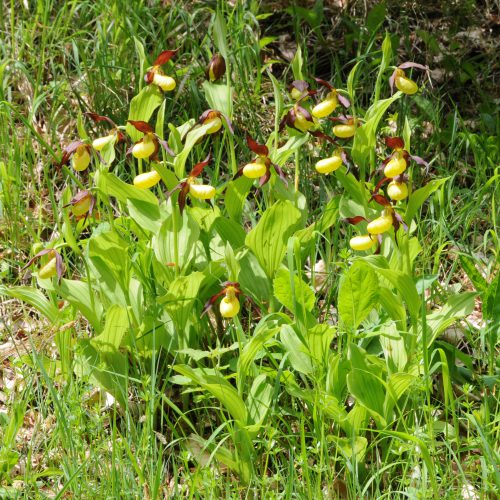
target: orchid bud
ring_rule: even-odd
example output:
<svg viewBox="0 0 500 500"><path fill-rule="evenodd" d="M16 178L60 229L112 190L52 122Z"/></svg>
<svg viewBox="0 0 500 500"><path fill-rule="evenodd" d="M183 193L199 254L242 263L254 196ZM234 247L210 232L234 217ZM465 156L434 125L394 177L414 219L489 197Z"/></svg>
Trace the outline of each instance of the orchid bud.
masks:
<svg viewBox="0 0 500 500"><path fill-rule="evenodd" d="M358 251L362 251L367 250L377 243L377 239L372 239L371 235L364 235L360 236L356 236L350 239L350 247L354 250Z"/></svg>
<svg viewBox="0 0 500 500"><path fill-rule="evenodd" d="M72 157L72 165L75 171L83 171L87 169L90 163L91 158L88 150L88 146L84 144L80 144L76 149Z"/></svg>
<svg viewBox="0 0 500 500"><path fill-rule="evenodd" d="M199 184L189 183L189 194L193 197L197 199L203 200L207 200L213 198L216 193L216 188L210 185Z"/></svg>
<svg viewBox="0 0 500 500"><path fill-rule="evenodd" d="M154 153L156 148L155 143L153 139L153 135L149 133L146 133L142 141L138 142L133 146L132 151L132 155L137 158L141 159L148 158Z"/></svg>
<svg viewBox="0 0 500 500"><path fill-rule="evenodd" d="M162 74L155 72L153 76L152 83L156 85L162 89L164 91L171 91L175 89L176 85L176 81L172 77Z"/></svg>
<svg viewBox="0 0 500 500"><path fill-rule="evenodd" d="M384 173L385 177L392 178L396 177L402 173L406 170L407 164L404 153L401 151L395 151L390 159L387 163L384 169Z"/></svg>
<svg viewBox="0 0 500 500"><path fill-rule="evenodd" d="M134 186L141 189L148 189L156 185L161 180L161 176L156 170L152 170L152 171L141 174L136 176L133 181Z"/></svg>
<svg viewBox="0 0 500 500"><path fill-rule="evenodd" d="M404 199L408 197L408 189L407 185L403 182L391 181L387 188L387 194L392 200L399 201Z"/></svg>
<svg viewBox="0 0 500 500"><path fill-rule="evenodd" d="M223 77L226 71L226 67L225 60L223 56L219 54L214 54L208 66L206 71L206 75L207 79L211 82L215 82Z"/></svg>
<svg viewBox="0 0 500 500"><path fill-rule="evenodd" d="M100 151L104 149L109 143L114 142L115 142L117 137L115 133L102 137L100 137L96 139L92 142L92 146L96 151Z"/></svg>

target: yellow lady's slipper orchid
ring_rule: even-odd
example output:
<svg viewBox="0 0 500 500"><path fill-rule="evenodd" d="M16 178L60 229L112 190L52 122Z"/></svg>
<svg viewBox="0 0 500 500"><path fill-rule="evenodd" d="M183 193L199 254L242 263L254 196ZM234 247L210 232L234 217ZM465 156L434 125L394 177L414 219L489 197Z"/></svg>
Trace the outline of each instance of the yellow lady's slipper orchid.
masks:
<svg viewBox="0 0 500 500"><path fill-rule="evenodd" d="M92 143L92 147L97 151L102 151L108 144L113 142L114 143L117 139L117 134L113 133L106 136L95 139Z"/></svg>
<svg viewBox="0 0 500 500"><path fill-rule="evenodd" d="M407 167L407 163L404 152L400 150L396 150L393 154L391 158L387 163L384 169L384 175L389 178L393 178L399 175L405 171Z"/></svg>
<svg viewBox="0 0 500 500"><path fill-rule="evenodd" d="M397 89L406 94L411 95L415 94L418 90L418 85L412 80L406 76L403 70L398 68L395 72L394 79L394 83Z"/></svg>
<svg viewBox="0 0 500 500"><path fill-rule="evenodd" d="M149 189L157 184L161 179L161 175L155 170L151 170L153 171L143 173L136 176L133 181L133 185L141 189Z"/></svg>
<svg viewBox="0 0 500 500"><path fill-rule="evenodd" d="M216 193L216 188L210 185L198 184L193 183L195 182L189 182L189 194L193 197L197 199L203 200L207 200L213 198Z"/></svg>
<svg viewBox="0 0 500 500"><path fill-rule="evenodd" d="M349 245L353 250L360 251L368 250L377 243L377 238L373 239L370 235L362 235L360 236L356 236L350 239Z"/></svg>
<svg viewBox="0 0 500 500"><path fill-rule="evenodd" d="M398 182L393 180L387 187L387 194L391 199L396 201L400 201L408 197L408 188L406 183L402 182Z"/></svg>
<svg viewBox="0 0 500 500"><path fill-rule="evenodd" d="M375 234L375 235L384 233L388 231L392 227L393 223L392 213L392 209L385 209L380 217L376 218L367 225L367 229L370 234Z"/></svg>
<svg viewBox="0 0 500 500"><path fill-rule="evenodd" d="M328 174L338 169L343 163L342 153L340 149L337 149L331 157L320 160L316 163L315 167L316 171L322 174Z"/></svg>
<svg viewBox="0 0 500 500"><path fill-rule="evenodd" d="M265 175L267 171L267 166L265 162L262 158L257 158L254 162L247 164L243 167L243 175L248 178L253 179L259 178Z"/></svg>
<svg viewBox="0 0 500 500"><path fill-rule="evenodd" d="M89 165L91 160L90 155L88 150L88 146L82 143L78 146L73 154L72 159L72 165L75 171L83 171L87 169Z"/></svg>

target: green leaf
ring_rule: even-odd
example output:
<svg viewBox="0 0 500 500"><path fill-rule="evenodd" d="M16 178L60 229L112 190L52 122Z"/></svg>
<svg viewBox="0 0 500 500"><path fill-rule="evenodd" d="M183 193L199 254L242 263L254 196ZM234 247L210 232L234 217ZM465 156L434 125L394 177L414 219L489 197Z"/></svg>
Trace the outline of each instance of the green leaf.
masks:
<svg viewBox="0 0 500 500"><path fill-rule="evenodd" d="M273 386L269 383L265 374L260 374L254 379L248 397L246 406L248 409L249 422L255 426L260 427L264 421L269 411L271 404L274 390ZM254 432L258 430L254 428Z"/></svg>
<svg viewBox="0 0 500 500"><path fill-rule="evenodd" d="M293 234L294 230L298 229L297 225L301 218L300 212L288 201L279 201L270 208L265 211L260 221L250 233L246 236L246 245L251 249L258 259L268 277L272 279L276 271L283 261L286 251L288 238Z"/></svg>
<svg viewBox="0 0 500 500"><path fill-rule="evenodd" d="M214 43L221 55L227 60L229 55L229 52L227 44L227 30L226 23L224 17L220 11L217 11L214 22L212 31L213 33Z"/></svg>
<svg viewBox="0 0 500 500"><path fill-rule="evenodd" d="M407 365L408 359L406 351L404 339L394 323L390 323L382 326L380 333L379 340L382 347L387 364L391 372L403 371Z"/></svg>
<svg viewBox="0 0 500 500"><path fill-rule="evenodd" d="M248 194L253 183L252 179L250 179L244 176L242 176L234 180L229 182L224 196L225 205L228 215L235 221L239 223L245 202Z"/></svg>
<svg viewBox="0 0 500 500"><path fill-rule="evenodd" d="M409 373L395 373L390 375L387 381L387 389L384 402L384 413L385 419L389 422L393 420L393 416L392 414L394 407L398 401L410 388L416 382L416 377Z"/></svg>
<svg viewBox="0 0 500 500"><path fill-rule="evenodd" d="M182 276L177 278L171 283L167 294L159 299L159 303L164 305L167 312L172 319L178 333L184 333L189 317L193 312L194 305L198 299L198 294L201 284L204 279L204 274L200 272L195 272L186 276Z"/></svg>
<svg viewBox="0 0 500 500"><path fill-rule="evenodd" d="M375 102L368 110L365 116L365 123L357 129L355 136L351 153L354 163L362 167L367 167L371 155L376 145L376 135L378 126L383 116L391 104L404 95L398 91L392 97Z"/></svg>
<svg viewBox="0 0 500 500"><path fill-rule="evenodd" d="M368 12L366 19L366 26L371 36L373 36L376 32L385 19L386 13L386 4L384 0L382 2L375 4L373 8ZM386 35L386 39L389 37Z"/></svg>
<svg viewBox="0 0 500 500"><path fill-rule="evenodd" d="M444 330L452 325L458 320L472 313L475 306L475 299L477 296L477 292L469 292L465 293L452 295L440 310L430 314L427 317L427 326L431 332L431 336L427 340L427 347L430 347L434 341Z"/></svg>
<svg viewBox="0 0 500 500"><path fill-rule="evenodd" d="M476 267L473 258L469 256L464 254L460 254L459 257L460 263L462 267L471 281L474 286L479 292L483 292L487 291L489 285L485 278L484 278Z"/></svg>
<svg viewBox="0 0 500 500"><path fill-rule="evenodd" d="M233 220L222 217L217 217L214 222L214 228L225 243L229 243L234 250L238 250L240 248L245 244L245 240L246 234L244 230L241 225L237 223Z"/></svg>
<svg viewBox="0 0 500 500"><path fill-rule="evenodd" d="M21 300L32 306L43 315L52 323L56 323L59 318L59 312L56 306L48 300L42 292L31 287L24 286L12 287L8 288L0 284L0 295L4 295Z"/></svg>
<svg viewBox="0 0 500 500"><path fill-rule="evenodd" d="M283 322L283 318L279 315L273 314L263 317L256 327L251 338L245 345L238 360L238 367L237 371L238 383L238 387L242 386L248 374L249 369L259 351L260 351L267 341L277 334L280 329L280 326L273 326L277 323L271 321L274 317Z"/></svg>
<svg viewBox="0 0 500 500"><path fill-rule="evenodd" d="M357 463L363 462L365 456L368 443L367 438L360 436L353 436L353 438L340 438L332 435L327 437L333 441L347 460L350 462L354 456Z"/></svg>
<svg viewBox="0 0 500 500"><path fill-rule="evenodd" d="M308 347L301 339L291 324L285 324L281 326L280 333L280 339L288 355L288 361L291 366L295 370L305 374L310 374L313 370L313 368Z"/></svg>
<svg viewBox="0 0 500 500"><path fill-rule="evenodd" d="M434 192L450 178L448 177L445 178L437 179L430 181L427 185L411 193L408 203L406 211L404 217L405 222L409 225L417 213L420 208L430 195Z"/></svg>
<svg viewBox="0 0 500 500"><path fill-rule="evenodd" d="M122 342L123 338L129 329L130 325L126 308L115 304L109 308L106 314L106 319L105 326L101 334L94 337L90 342L98 349L111 349L118 350Z"/></svg>
<svg viewBox="0 0 500 500"><path fill-rule="evenodd" d="M357 329L363 320L366 318L377 302L378 296L378 282L377 277L374 271L360 260L357 260L351 267L343 277L340 285L338 303L338 309L341 320L348 328Z"/></svg>
<svg viewBox="0 0 500 500"><path fill-rule="evenodd" d="M303 71L302 73L303 67L303 61L302 52L300 44L298 44L297 49L291 64L294 80L304 80Z"/></svg>
<svg viewBox="0 0 500 500"><path fill-rule="evenodd" d="M293 274L294 292L292 295L291 281L291 277L290 273L287 269L283 268L278 270L273 282L274 294L278 301L296 315L295 306L295 301L298 303L303 305L307 311L311 312L314 307L315 301L315 295L313 290L301 279L297 275Z"/></svg>
<svg viewBox="0 0 500 500"><path fill-rule="evenodd" d="M274 163L278 164L281 168L285 164L289 157L293 155L298 149L308 141L309 137L305 134L297 134L290 137L286 143L276 151L270 154L271 157Z"/></svg>
<svg viewBox="0 0 500 500"><path fill-rule="evenodd" d="M387 425L384 414L385 387L378 377L371 372L354 368L347 376L347 383L349 391L359 404L366 408L374 418L378 426L384 427Z"/></svg>
<svg viewBox="0 0 500 500"><path fill-rule="evenodd" d="M231 120L233 116L233 91L232 87L224 84L213 83L205 80L202 85L208 103L210 108L221 112Z"/></svg>
<svg viewBox="0 0 500 500"><path fill-rule="evenodd" d="M491 320L493 324L493 329L500 324L500 273L497 273L496 278L492 281L487 290L484 297L483 302L484 306L483 311L486 319Z"/></svg>
<svg viewBox="0 0 500 500"><path fill-rule="evenodd" d="M154 112L162 103L164 98L162 92L157 85L147 85L131 100L128 120L149 122ZM136 142L142 138L144 134L127 122L126 131L132 142Z"/></svg>
<svg viewBox="0 0 500 500"><path fill-rule="evenodd" d="M200 368L194 369L186 365L174 365L173 370L190 379L217 399L236 421L241 425L247 424L247 410L243 401L234 387L223 377L217 374L211 374Z"/></svg>
<svg viewBox="0 0 500 500"><path fill-rule="evenodd" d="M87 257L91 271L91 275L96 284L111 303L126 305L128 302L127 297L129 288L130 266L130 259L128 253L128 244L113 231L107 231L100 233L94 233L88 242Z"/></svg>
<svg viewBox="0 0 500 500"><path fill-rule="evenodd" d="M197 245L200 235L200 227L186 209L181 217L178 213L172 213L163 222L158 232L153 236L152 245L155 255L159 262L165 265L174 262L183 272L195 257L197 250ZM175 248L175 244L177 244L178 251L176 256ZM175 261L178 256L178 262Z"/></svg>
<svg viewBox="0 0 500 500"><path fill-rule="evenodd" d="M206 131L210 129L210 124L206 125L198 125L189 132L185 138L184 146L181 152L175 157L174 162L174 168L176 176L180 179L184 178L186 175L186 163L189 155L191 151L200 139L206 135Z"/></svg>
<svg viewBox="0 0 500 500"><path fill-rule="evenodd" d="M82 281L62 279L58 289L59 294L72 305L78 309L89 322L95 331L99 333L102 329L101 324L101 319L103 311L102 304L87 283Z"/></svg>
<svg viewBox="0 0 500 500"><path fill-rule="evenodd" d="M159 230L161 222L161 216L158 201L155 195L148 190L143 190L122 181L113 173L104 172L99 172L98 185L100 190L106 194L115 197L122 203L126 204L133 219L141 227L155 233Z"/></svg>
<svg viewBox="0 0 500 500"><path fill-rule="evenodd" d="M420 298L417 292L416 286L411 276L389 268L389 265L385 257L378 255L372 255L364 257L364 262L369 263L372 268L381 276L394 286L402 296L405 301L413 320L416 321L419 315L421 304Z"/></svg>

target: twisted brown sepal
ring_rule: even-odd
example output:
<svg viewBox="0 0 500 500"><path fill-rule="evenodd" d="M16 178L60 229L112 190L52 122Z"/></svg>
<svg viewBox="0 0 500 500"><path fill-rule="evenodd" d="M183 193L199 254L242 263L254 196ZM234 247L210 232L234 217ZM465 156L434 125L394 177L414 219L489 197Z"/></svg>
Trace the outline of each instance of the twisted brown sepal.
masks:
<svg viewBox="0 0 500 500"><path fill-rule="evenodd" d="M154 133L154 128L148 123L144 121L142 121L128 120L128 124L129 123L137 130L145 134L150 133Z"/></svg>
<svg viewBox="0 0 500 500"><path fill-rule="evenodd" d="M392 206L390 201L384 196L376 193L374 193L369 200L369 202L374 201L380 205L385 207L390 206Z"/></svg>
<svg viewBox="0 0 500 500"><path fill-rule="evenodd" d="M157 57L153 63L153 66L160 66L167 63L173 56L175 56L179 49L174 49L176 50L166 50L161 52Z"/></svg>
<svg viewBox="0 0 500 500"><path fill-rule="evenodd" d="M91 119L96 123L104 121L106 122L114 128L118 127L117 126L114 121L110 119L110 118L103 115L100 115L96 113L92 112L85 112L84 115Z"/></svg>
<svg viewBox="0 0 500 500"><path fill-rule="evenodd" d="M368 222L366 218L361 216L356 216L352 217L344 218L343 221L348 223L352 225L356 225L362 222L363 221Z"/></svg>
<svg viewBox="0 0 500 500"><path fill-rule="evenodd" d="M194 178L199 176L202 172L205 166L209 164L211 160L211 153L209 153L205 159L205 160L194 165L190 173L189 177L190 177Z"/></svg>
<svg viewBox="0 0 500 500"><path fill-rule="evenodd" d="M35 262L34 261L38 259L44 255L51 254L55 257L56 261L56 270L58 278L58 282L60 281L64 272L64 266L63 262L62 257L57 250L53 249L44 249L36 254L35 256L31 258L28 262L21 270L22 272Z"/></svg>
<svg viewBox="0 0 500 500"><path fill-rule="evenodd" d="M268 147L264 144L260 144L255 141L248 133L246 137L247 144L250 150L260 156L268 157L269 153L269 151Z"/></svg>
<svg viewBox="0 0 500 500"><path fill-rule="evenodd" d="M394 150L395 149L404 149L404 142L402 138L398 137L387 137L386 136L385 141L386 146Z"/></svg>
<svg viewBox="0 0 500 500"><path fill-rule="evenodd" d="M318 130L314 131L310 131L312 130L308 131L311 135L317 138L327 141L336 146L339 146L335 139L321 131Z"/></svg>

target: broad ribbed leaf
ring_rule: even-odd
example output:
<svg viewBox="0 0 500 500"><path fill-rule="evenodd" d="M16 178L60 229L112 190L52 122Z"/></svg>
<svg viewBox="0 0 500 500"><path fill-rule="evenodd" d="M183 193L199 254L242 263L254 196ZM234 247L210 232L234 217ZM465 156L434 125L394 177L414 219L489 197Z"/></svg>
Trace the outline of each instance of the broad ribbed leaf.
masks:
<svg viewBox="0 0 500 500"><path fill-rule="evenodd" d="M300 212L288 201L279 201L266 211L257 225L246 237L246 244L254 253L262 266L268 277L272 279L276 271L283 261L286 251L288 239L298 227L297 226L301 218Z"/></svg>
<svg viewBox="0 0 500 500"><path fill-rule="evenodd" d="M374 271L361 261L356 261L343 277L339 290L338 309L341 319L345 326L352 329L358 328L362 321L366 318L377 302L378 296L378 282L377 277Z"/></svg>

